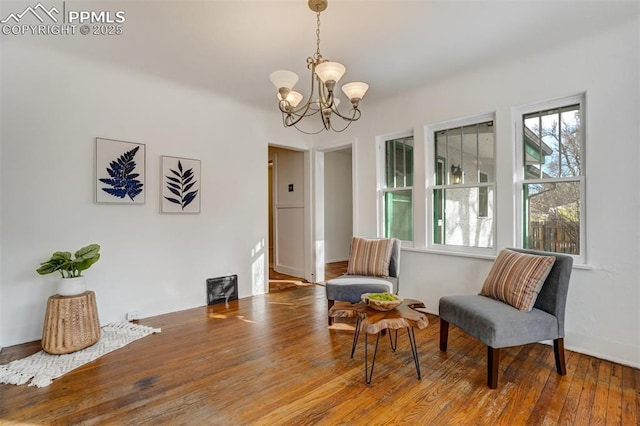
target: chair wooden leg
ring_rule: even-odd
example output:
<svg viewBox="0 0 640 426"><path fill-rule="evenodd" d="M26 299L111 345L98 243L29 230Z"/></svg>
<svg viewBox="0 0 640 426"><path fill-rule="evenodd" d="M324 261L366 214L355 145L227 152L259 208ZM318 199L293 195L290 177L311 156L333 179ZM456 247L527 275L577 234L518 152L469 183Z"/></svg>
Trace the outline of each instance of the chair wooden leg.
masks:
<svg viewBox="0 0 640 426"><path fill-rule="evenodd" d="M448 337L449 323L441 318L440 319L440 350L443 351L447 351L448 341Z"/></svg>
<svg viewBox="0 0 640 426"><path fill-rule="evenodd" d="M331 309L334 304L334 300L328 300L328 312ZM332 317L328 315L328 325L331 326L333 322L333 318Z"/></svg>
<svg viewBox="0 0 640 426"><path fill-rule="evenodd" d="M495 348L487 346L488 351L487 378L487 384L489 388L493 389L497 388L498 377L499 363L500 352L499 348Z"/></svg>
<svg viewBox="0 0 640 426"><path fill-rule="evenodd" d="M559 338L553 340L554 346L554 351L556 367L558 374L563 376L566 375L566 369L564 347L564 338Z"/></svg>

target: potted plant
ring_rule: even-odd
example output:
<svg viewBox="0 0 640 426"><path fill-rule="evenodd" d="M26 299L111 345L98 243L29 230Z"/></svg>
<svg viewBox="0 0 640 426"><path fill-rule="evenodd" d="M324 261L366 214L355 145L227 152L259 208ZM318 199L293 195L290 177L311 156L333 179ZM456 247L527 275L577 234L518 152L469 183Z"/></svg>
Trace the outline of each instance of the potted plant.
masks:
<svg viewBox="0 0 640 426"><path fill-rule="evenodd" d="M98 261L100 257L99 251L101 247L97 244L91 244L80 249L73 255L69 252L54 252L49 260L40 264L41 265L36 271L41 275L45 275L59 270L61 276L57 288L57 293L62 296L70 296L84 293L86 290L86 283L82 272Z"/></svg>

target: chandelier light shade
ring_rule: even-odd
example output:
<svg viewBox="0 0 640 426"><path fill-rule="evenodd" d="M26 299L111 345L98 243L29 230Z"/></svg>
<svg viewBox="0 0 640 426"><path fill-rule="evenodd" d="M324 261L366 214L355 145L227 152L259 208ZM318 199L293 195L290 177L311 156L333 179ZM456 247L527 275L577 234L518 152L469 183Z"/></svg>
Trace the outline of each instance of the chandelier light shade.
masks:
<svg viewBox="0 0 640 426"><path fill-rule="evenodd" d="M370 86L366 83L360 82L351 82L353 83L348 83L342 86L342 90L349 100L356 100L360 101Z"/></svg>
<svg viewBox="0 0 640 426"><path fill-rule="evenodd" d="M296 91L290 91L286 99L286 100L294 109L301 102L303 98L302 94Z"/></svg>
<svg viewBox="0 0 640 426"><path fill-rule="evenodd" d="M299 80L299 77L293 72L285 70L279 70L271 73L270 79L275 86L279 88L283 87L287 88L291 90Z"/></svg>
<svg viewBox="0 0 640 426"><path fill-rule="evenodd" d="M327 61L322 63L321 63L316 66L316 74L321 81L326 84L332 81L334 85L340 80L346 71L346 68L342 64L335 62L331 62Z"/></svg>
<svg viewBox="0 0 640 426"><path fill-rule="evenodd" d="M342 90L351 103L351 109L346 113L341 113L338 109L341 100L336 97L334 90L337 84L346 72L346 67L341 63L329 61L323 58L320 52L320 13L327 8L327 0L308 0L308 7L317 14L317 28L316 32L317 46L315 54L306 60L307 66L311 73L311 87L305 103L301 103L305 96L293 89L299 79L298 75L291 71L283 70L274 71L270 75L270 80L277 89L278 106L282 114L283 123L285 127L294 127L303 133L316 134L324 130L343 131L353 122L358 120L361 115L359 104L370 86L366 83L360 82L353 82L342 85ZM315 116L317 113L322 124L318 130L309 131L301 129L298 125L303 118ZM334 127L335 117L341 119L342 126L338 128Z"/></svg>

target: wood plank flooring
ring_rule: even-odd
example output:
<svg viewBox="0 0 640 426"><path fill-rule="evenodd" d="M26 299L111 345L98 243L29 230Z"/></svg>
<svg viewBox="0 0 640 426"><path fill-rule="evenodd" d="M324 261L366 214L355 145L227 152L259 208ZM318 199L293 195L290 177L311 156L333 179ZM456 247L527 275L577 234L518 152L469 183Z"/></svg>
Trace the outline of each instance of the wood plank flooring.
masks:
<svg viewBox="0 0 640 426"><path fill-rule="evenodd" d="M329 263L325 264L325 282L331 279L339 276L345 273L348 265L348 261L343 261L341 262L337 262Z"/></svg>
<svg viewBox="0 0 640 426"><path fill-rule="evenodd" d="M130 425L164 424L225 425L317 425L403 424L418 425L514 424L638 425L640 417L640 370L567 351L567 376L556 375L552 347L536 344L503 350L497 391L486 387L486 347L451 326L448 353L440 352L438 345L439 322L437 316L429 315L430 326L416 332L422 379L417 379L406 332L399 335L398 350L392 354L387 339L381 339L371 387L364 384L363 343L361 339L354 358L350 359L352 332L327 329L325 292L319 285L292 287L222 305L207 306L141 320L141 324L163 328L160 334L148 336L61 377L46 388L0 385L0 424L107 424ZM39 341L2 349L0 365L38 351Z"/></svg>

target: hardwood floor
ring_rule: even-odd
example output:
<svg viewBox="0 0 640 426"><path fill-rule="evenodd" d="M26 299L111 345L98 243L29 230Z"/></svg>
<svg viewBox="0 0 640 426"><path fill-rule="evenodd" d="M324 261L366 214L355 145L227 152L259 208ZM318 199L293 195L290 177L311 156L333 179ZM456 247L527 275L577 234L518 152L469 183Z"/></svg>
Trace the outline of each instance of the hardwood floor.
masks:
<svg viewBox="0 0 640 426"><path fill-rule="evenodd" d="M327 263L325 266L325 282L333 278L337 277L346 273L348 261L344 261L340 262Z"/></svg>
<svg viewBox="0 0 640 426"><path fill-rule="evenodd" d="M277 291L303 284L308 283L305 279L284 274L277 272L272 268L269 268L269 284L270 291ZM325 282L331 279L342 275L346 273L348 262L346 261L342 261L340 262L327 263L325 266Z"/></svg>
<svg viewBox="0 0 640 426"><path fill-rule="evenodd" d="M433 424L573 424L577 425L600 424L635 425L639 424L640 370L567 351L567 376L556 375L552 347L536 344L503 350L498 390L491 390L485 385L486 347L451 326L448 353L440 352L438 345L439 318L429 314L430 326L416 332L422 380L417 379L406 333L400 333L397 352L391 352L387 339L381 340L372 383L369 387L364 384L363 335L352 360L349 356L352 340L351 332L327 329L325 293L320 285L292 287L222 305L207 306L141 320L142 324L162 328L162 333L145 337L55 380L48 388L0 385L0 424L213 424L217 425L386 424L428 425ZM39 341L2 349L0 365L38 351Z"/></svg>

